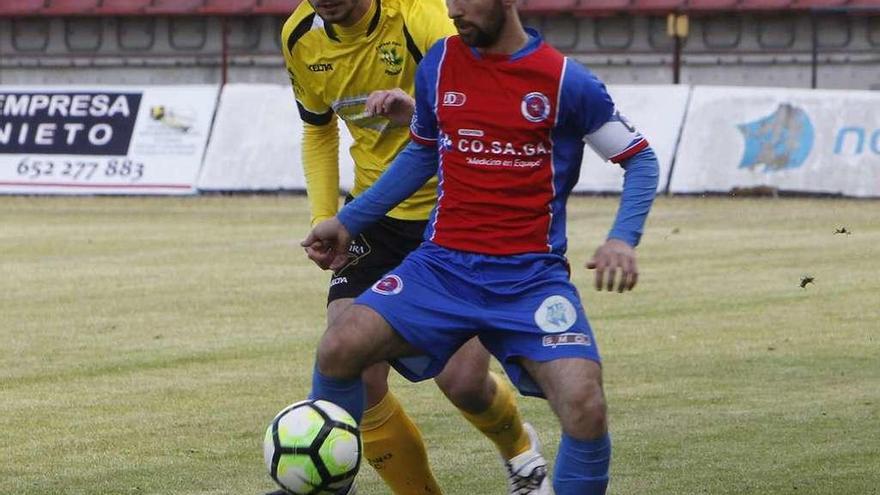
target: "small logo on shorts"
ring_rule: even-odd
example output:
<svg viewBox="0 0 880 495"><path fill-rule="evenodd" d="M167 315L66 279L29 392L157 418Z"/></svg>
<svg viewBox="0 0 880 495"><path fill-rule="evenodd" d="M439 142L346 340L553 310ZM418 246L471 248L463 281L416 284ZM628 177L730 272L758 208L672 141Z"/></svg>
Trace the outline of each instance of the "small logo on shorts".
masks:
<svg viewBox="0 0 880 495"><path fill-rule="evenodd" d="M341 276L349 267L357 265L360 260L368 256L372 251L371 247L365 236L362 234L355 238L349 246L347 262L333 274L336 276Z"/></svg>
<svg viewBox="0 0 880 495"><path fill-rule="evenodd" d="M558 295L548 297L544 300L536 311L534 317L536 323L541 330L547 333L560 333L565 331L572 327L577 319L577 313L572 303L565 297Z"/></svg>
<svg viewBox="0 0 880 495"><path fill-rule="evenodd" d="M576 333L564 333L560 334L544 336L542 339L542 345L545 347L553 347L570 345L591 346L592 344L590 339L587 335Z"/></svg>
<svg viewBox="0 0 880 495"><path fill-rule="evenodd" d="M373 285L372 290L377 293L383 295L395 295L401 292L403 288L403 282L397 275L387 275Z"/></svg>

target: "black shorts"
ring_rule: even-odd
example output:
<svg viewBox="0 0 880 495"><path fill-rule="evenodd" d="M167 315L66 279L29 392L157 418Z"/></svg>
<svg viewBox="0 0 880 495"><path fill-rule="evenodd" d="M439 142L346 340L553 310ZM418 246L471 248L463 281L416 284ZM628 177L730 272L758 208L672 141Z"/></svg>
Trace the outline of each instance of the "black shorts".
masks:
<svg viewBox="0 0 880 495"><path fill-rule="evenodd" d="M423 220L399 220L386 216L354 239L349 250L349 262L331 277L328 299L328 303L338 299L356 297L369 288L385 274L400 264L407 255L421 244L427 221Z"/></svg>

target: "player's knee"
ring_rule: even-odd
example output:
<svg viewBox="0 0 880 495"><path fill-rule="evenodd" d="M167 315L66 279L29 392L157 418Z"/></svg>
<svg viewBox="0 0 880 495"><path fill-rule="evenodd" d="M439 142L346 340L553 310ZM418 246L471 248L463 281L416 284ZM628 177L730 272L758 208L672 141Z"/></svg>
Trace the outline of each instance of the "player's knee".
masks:
<svg viewBox="0 0 880 495"><path fill-rule="evenodd" d="M345 338L345 333L334 323L327 331L322 338L317 351L317 365L322 374L336 378L353 378L359 375L362 371L359 360L357 358L356 347L350 340Z"/></svg>
<svg viewBox="0 0 880 495"><path fill-rule="evenodd" d="M463 345L451 358L441 374L436 377L436 383L450 401L457 407L467 412L475 414L483 412L491 406L494 396L495 387L492 379L489 374L489 354L477 339L472 339Z"/></svg>
<svg viewBox="0 0 880 495"><path fill-rule="evenodd" d="M598 438L607 431L607 408L601 385L596 381L588 381L580 386L572 389L563 394L560 398L561 403L557 409L559 413L563 430L568 434L576 438L583 439Z"/></svg>
<svg viewBox="0 0 880 495"><path fill-rule="evenodd" d="M482 377L444 370L435 380L438 386L447 398L458 408L473 414L483 412L491 406L493 397L493 388L487 375L483 373Z"/></svg>

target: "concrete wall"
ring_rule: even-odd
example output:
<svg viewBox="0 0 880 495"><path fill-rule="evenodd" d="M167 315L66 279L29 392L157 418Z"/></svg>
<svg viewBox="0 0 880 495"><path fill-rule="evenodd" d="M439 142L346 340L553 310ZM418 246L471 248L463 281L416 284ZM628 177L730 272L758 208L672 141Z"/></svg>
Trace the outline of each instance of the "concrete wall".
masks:
<svg viewBox="0 0 880 495"><path fill-rule="evenodd" d="M223 20L208 17L146 18L75 18L0 19L0 84L149 84L216 83L221 80L221 37ZM680 81L687 84L809 88L812 82L813 23L819 48L817 80L818 88L861 89L880 89L880 16L824 14L813 19L809 14L761 15L732 14L691 17L690 36L685 40ZM526 18L527 24L540 28L550 42L590 66L602 79L615 84L666 84L672 82L673 41L666 35L665 17L631 16L594 18L559 15ZM229 59L228 82L285 83L278 38L282 18L263 16L228 19Z"/></svg>
<svg viewBox="0 0 880 495"><path fill-rule="evenodd" d="M709 85L733 85L771 87L811 87L813 31L815 21L819 65L817 88L880 89L880 16L823 15L815 18L802 14L783 16L738 15L691 17L690 36L684 41L681 76L681 83ZM632 17L590 18L554 17L536 20L551 42L590 66L607 81L613 83L672 83L673 41L666 35L666 19L658 17Z"/></svg>

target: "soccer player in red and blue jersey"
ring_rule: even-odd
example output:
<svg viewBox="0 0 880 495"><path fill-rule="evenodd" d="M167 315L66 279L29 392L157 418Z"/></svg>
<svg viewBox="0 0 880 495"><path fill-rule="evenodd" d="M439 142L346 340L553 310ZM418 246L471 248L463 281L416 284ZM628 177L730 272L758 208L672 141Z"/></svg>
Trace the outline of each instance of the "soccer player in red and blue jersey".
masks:
<svg viewBox="0 0 880 495"><path fill-rule="evenodd" d="M582 66L547 45L536 32L522 28L514 0L446 0L459 34L439 42L427 53L418 69L411 143L372 187L342 209L337 216L316 226L302 245L324 247L309 256L320 264L343 264L350 240L436 174L439 178L438 203L430 218L423 243L398 266L355 300L355 304L330 325L319 346L311 396L336 402L358 419L364 409L360 372L372 363L390 359L405 377L417 381L437 375L458 347L475 335L495 355L521 393L546 398L561 422L562 436L552 480L556 495L590 495L606 493L611 455L599 353L577 290L570 281L566 257L566 201L580 174L584 143L626 170L619 210L607 239L586 265L595 271L595 288L624 292L634 288L638 275L635 252L658 185L657 159L645 139L617 111L603 84Z"/></svg>

